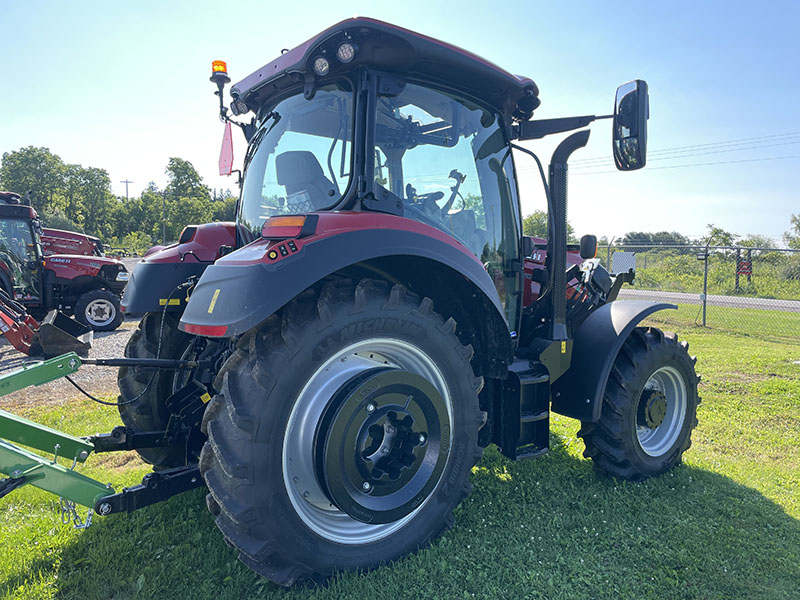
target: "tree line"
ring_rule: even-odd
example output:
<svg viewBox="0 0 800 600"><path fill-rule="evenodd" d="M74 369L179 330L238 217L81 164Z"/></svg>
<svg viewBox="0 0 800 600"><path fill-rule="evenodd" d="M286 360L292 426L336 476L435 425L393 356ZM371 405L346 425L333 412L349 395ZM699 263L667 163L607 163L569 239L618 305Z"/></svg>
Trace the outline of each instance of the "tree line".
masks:
<svg viewBox="0 0 800 600"><path fill-rule="evenodd" d="M29 195L32 205L38 212L44 226L82 232L99 237L109 246L124 247L140 253L156 243L175 241L186 224L233 220L236 200L229 190L213 190L204 184L201 177L190 162L176 157L170 158L165 170L169 181L163 190L151 181L140 196L127 199L111 193L111 180L106 170L74 164L68 164L47 148L30 146L16 151L4 153L0 165L0 189Z"/></svg>
<svg viewBox="0 0 800 600"><path fill-rule="evenodd" d="M82 232L99 237L110 246L124 247L141 253L155 243L175 241L186 224L233 220L236 200L229 190L210 190L190 162L176 157L170 158L165 170L169 180L163 191L151 181L140 196L127 199L112 194L110 177L104 169L66 163L47 148L31 146L4 153L0 165L0 189L24 194L29 192L32 203L45 226ZM707 234L700 240L692 240L677 232L649 232L631 231L615 241L616 245L648 246L656 249L660 246L684 246L692 244L731 245L766 247L774 245L771 239L756 235L740 236L709 223ZM547 212L537 210L523 218L523 230L526 235L547 238ZM784 235L784 242L788 247L800 249L800 214L790 216L790 229ZM573 227L567 223L568 237L571 243L577 242ZM610 243L606 236L598 239L600 246Z"/></svg>

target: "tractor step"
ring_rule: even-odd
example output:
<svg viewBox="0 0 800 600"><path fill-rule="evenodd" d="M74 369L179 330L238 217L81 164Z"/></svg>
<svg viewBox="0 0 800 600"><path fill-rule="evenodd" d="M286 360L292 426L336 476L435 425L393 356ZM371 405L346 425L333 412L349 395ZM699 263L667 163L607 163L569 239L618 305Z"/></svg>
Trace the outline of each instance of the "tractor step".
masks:
<svg viewBox="0 0 800 600"><path fill-rule="evenodd" d="M504 455L512 459L533 458L547 453L549 446L549 420L550 378L545 368L539 362L523 359L514 362L509 369L509 374L502 386L502 393L496 401L495 412L496 418L494 435L492 441L498 445Z"/></svg>

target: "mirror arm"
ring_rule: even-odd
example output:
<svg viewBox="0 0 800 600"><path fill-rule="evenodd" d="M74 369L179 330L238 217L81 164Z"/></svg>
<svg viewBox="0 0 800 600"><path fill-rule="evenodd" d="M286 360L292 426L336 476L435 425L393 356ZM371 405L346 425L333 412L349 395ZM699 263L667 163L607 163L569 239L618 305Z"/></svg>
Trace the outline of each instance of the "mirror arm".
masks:
<svg viewBox="0 0 800 600"><path fill-rule="evenodd" d="M600 116L589 115L585 116L561 118L532 121L523 121L515 124L512 128L512 139L523 141L526 140L539 139L548 135L565 132L584 127L598 119L612 118L614 115L606 115Z"/></svg>

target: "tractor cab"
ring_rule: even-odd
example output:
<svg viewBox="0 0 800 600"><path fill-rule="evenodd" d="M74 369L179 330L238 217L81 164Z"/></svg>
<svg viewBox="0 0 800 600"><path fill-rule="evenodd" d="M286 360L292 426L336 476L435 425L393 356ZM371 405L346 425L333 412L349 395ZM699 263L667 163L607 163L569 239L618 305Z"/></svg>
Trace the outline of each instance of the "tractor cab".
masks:
<svg viewBox="0 0 800 600"><path fill-rule="evenodd" d="M0 287L11 297L35 303L40 301L42 292L41 274L43 253L40 242L40 226L36 213L31 207L23 204L21 195L9 192L0 192Z"/></svg>

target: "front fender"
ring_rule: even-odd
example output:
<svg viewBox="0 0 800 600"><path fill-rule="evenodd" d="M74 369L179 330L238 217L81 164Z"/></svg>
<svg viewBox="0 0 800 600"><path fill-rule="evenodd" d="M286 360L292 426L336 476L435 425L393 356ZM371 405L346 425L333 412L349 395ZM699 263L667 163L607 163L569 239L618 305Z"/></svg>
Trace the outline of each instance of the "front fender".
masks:
<svg viewBox="0 0 800 600"><path fill-rule="evenodd" d="M676 305L644 301L625 301L613 301L597 309L582 323L574 336L572 359L570 367L552 386L552 411L587 422L595 422L599 420L602 407L603 394L614 362L625 340L641 320L654 312L665 309L677 309Z"/></svg>
<svg viewBox="0 0 800 600"><path fill-rule="evenodd" d="M352 229L351 230L306 241L301 239L275 243L263 239L224 257L206 269L194 290L180 323L180 329L192 333L229 337L241 335L256 326L300 293L331 274L362 262L382 257L421 257L444 265L469 280L487 300L495 315L486 315L487 320L497 317L505 325L504 312L492 279L477 259L459 244L421 233L398 229ZM270 260L269 255L294 243L296 250L286 250L286 255Z"/></svg>

